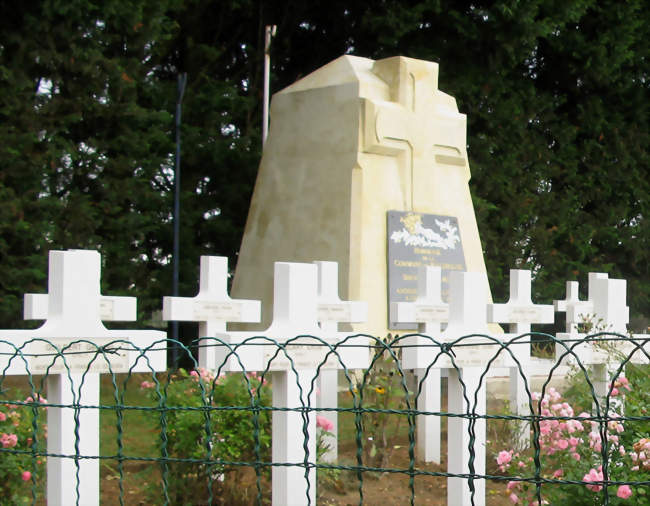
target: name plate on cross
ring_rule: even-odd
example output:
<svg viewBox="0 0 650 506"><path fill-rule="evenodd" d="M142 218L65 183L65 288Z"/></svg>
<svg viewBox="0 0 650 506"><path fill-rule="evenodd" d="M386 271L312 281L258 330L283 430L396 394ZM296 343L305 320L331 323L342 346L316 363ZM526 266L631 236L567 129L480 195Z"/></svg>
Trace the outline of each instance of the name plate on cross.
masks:
<svg viewBox="0 0 650 506"><path fill-rule="evenodd" d="M29 373L34 374L59 374L92 372L97 373L124 373L129 372L130 364L128 351L129 345L119 339L107 338L93 338L86 341L78 338L67 340L52 340L52 344L44 341L35 341L26 345L27 351L23 350L29 365ZM102 351L102 347L114 342L114 345Z"/></svg>
<svg viewBox="0 0 650 506"><path fill-rule="evenodd" d="M523 323L537 323L545 316L545 312L542 308L521 306L519 307L515 306L507 309L507 314L508 320L517 321Z"/></svg>
<svg viewBox="0 0 650 506"><path fill-rule="evenodd" d="M419 267L430 265L442 267L442 298L447 299L449 288L448 275L450 271L466 271L466 265L457 217L411 212L387 211L388 294L388 303L399 302L414 302L417 297L417 279ZM412 324L389 321L389 329L413 329Z"/></svg>
<svg viewBox="0 0 650 506"><path fill-rule="evenodd" d="M208 301L198 301L193 310L194 319L197 321L217 320L240 321L242 318L242 303L233 301L214 302Z"/></svg>
<svg viewBox="0 0 650 506"><path fill-rule="evenodd" d="M336 322L343 321L351 321L351 311L350 307L342 304L330 304L324 303L318 305L317 313L319 322L328 322L332 321Z"/></svg>
<svg viewBox="0 0 650 506"><path fill-rule="evenodd" d="M264 346L264 364L268 364L270 371L285 371L294 369L315 369L320 366L323 369L337 369L340 364L336 353L330 353L330 348L318 340L310 338L298 338L285 345L285 350L278 350L278 346ZM343 350L338 350L339 355Z"/></svg>

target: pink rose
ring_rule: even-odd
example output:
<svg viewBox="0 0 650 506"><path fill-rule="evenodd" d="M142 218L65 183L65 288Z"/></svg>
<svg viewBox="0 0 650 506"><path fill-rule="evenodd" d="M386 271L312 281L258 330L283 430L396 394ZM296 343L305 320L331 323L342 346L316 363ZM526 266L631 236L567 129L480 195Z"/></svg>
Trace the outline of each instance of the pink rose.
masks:
<svg viewBox="0 0 650 506"><path fill-rule="evenodd" d="M323 416L317 415L316 420L317 427L318 427L327 432L331 432L334 428L334 426L333 422Z"/></svg>
<svg viewBox="0 0 650 506"><path fill-rule="evenodd" d="M517 495L513 493L509 496L510 501L514 504L517 504L519 501L519 499Z"/></svg>
<svg viewBox="0 0 650 506"><path fill-rule="evenodd" d="M617 491L617 497L624 499L625 499L629 498L632 494L632 492L631 488L627 485L620 485Z"/></svg>
<svg viewBox="0 0 650 506"><path fill-rule="evenodd" d="M585 482L596 482L603 481L603 476L602 471L600 466L598 471L592 468L589 473L584 475L583 480ZM599 492L602 488L602 485L586 485L588 489L589 489L595 492Z"/></svg>
<svg viewBox="0 0 650 506"><path fill-rule="evenodd" d="M28 481L31 479L31 475L32 476L30 471L23 471L21 476L23 481Z"/></svg>
<svg viewBox="0 0 650 506"><path fill-rule="evenodd" d="M11 448L16 446L17 442L17 435L15 434L9 434L3 433L3 434L0 438L0 443L2 444L3 448Z"/></svg>
<svg viewBox="0 0 650 506"><path fill-rule="evenodd" d="M512 458L512 453L505 450L502 450L498 455L496 460L498 465L504 465L509 464Z"/></svg>
<svg viewBox="0 0 650 506"><path fill-rule="evenodd" d="M7 418L5 413L1 411L0 412L0 421L6 421Z"/></svg>

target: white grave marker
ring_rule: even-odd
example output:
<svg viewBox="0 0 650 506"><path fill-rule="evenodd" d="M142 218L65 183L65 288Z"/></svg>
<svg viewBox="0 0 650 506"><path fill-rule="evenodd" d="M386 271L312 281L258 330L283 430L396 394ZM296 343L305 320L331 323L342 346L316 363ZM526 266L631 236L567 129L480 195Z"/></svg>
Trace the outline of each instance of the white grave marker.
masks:
<svg viewBox="0 0 650 506"><path fill-rule="evenodd" d="M488 361L496 355L498 347L489 345L490 339L474 337L463 341L458 344L476 343L478 346L454 346L453 350L458 368L450 368L449 374L448 413L486 415L486 377L481 383L481 375L485 372ZM441 335L441 341L452 342L461 337L472 334L489 334L487 323L487 279L484 273L453 271L449 273L450 289L450 311L448 327ZM470 419L462 417L449 417L448 422L448 472L458 474L469 473ZM486 418L476 418L474 424L474 474L485 475L486 441ZM472 504L468 480L464 478L449 477L448 482L448 504L452 506ZM485 506L485 479L477 478L474 482L475 489L474 504L478 506ZM511 367L511 361L502 351L490 367ZM451 367L451 360L445 358L440 365ZM463 383L466 389L463 394Z"/></svg>
<svg viewBox="0 0 650 506"><path fill-rule="evenodd" d="M315 261L318 268L318 291L317 316L320 327L327 336L337 337L339 323L360 323L366 321L368 312L367 303L359 301L341 301L338 294L338 263L329 261ZM318 407L327 408L337 408L338 402L338 369L326 369L320 371L317 382L319 393L317 400ZM329 432L333 435L324 438L324 442L328 449L322 457L325 462L335 462L338 457L338 413L334 411L324 411L323 415L332 422L334 428Z"/></svg>
<svg viewBox="0 0 650 506"><path fill-rule="evenodd" d="M227 291L228 270L227 257L207 256L200 256L200 270L199 293L194 298L176 297L163 297L163 321L190 321L199 322L199 367L211 370L216 366L216 349L213 337L218 333L226 332L226 324L230 322L245 322L252 323L259 322L261 312L260 301L250 300L234 300L229 297Z"/></svg>
<svg viewBox="0 0 650 506"><path fill-rule="evenodd" d="M437 266L420 266L418 274L418 296L415 302L392 302L391 307L391 321L398 323L417 323L419 332L424 335L415 335L404 338L401 343L405 346L402 350L402 369L415 369L416 376L421 384L421 391L418 398L418 410L429 412L440 412L441 388L441 369L435 366L431 368L425 378L426 369L434 360L439 351L426 336L439 339L441 323L447 322L449 318L449 306L441 299L441 268ZM440 463L440 417L432 415L418 415L417 420L417 456L426 462Z"/></svg>
<svg viewBox="0 0 650 506"><path fill-rule="evenodd" d="M555 312L566 312L566 333L577 333L579 324L584 323L588 316L593 313L593 304L594 288L596 280L601 279L608 279L607 273L588 273L588 300L584 301L579 299L579 285L577 281L566 281L566 295L564 300L554 300Z"/></svg>
<svg viewBox="0 0 650 506"><path fill-rule="evenodd" d="M530 333L532 323L554 323L554 305L533 304L531 296L531 271L510 269L510 297L508 303L502 304L488 304L488 323L506 323L510 325L510 338ZM510 371L510 406L515 414L523 415L529 412L529 398L525 390L524 378L517 367L512 367ZM509 348L519 361L527 380L531 353L530 344L519 344L515 342ZM521 443L529 442L529 433L525 429L521 431ZM522 341L530 341L530 338L526 338ZM522 429L529 425L524 423Z"/></svg>
<svg viewBox="0 0 650 506"><path fill-rule="evenodd" d="M274 466L272 472L272 502L275 506L316 504L316 470L312 467L306 472L303 466L305 460L303 427L308 435L309 463L314 464L316 460L316 433L315 414L308 409L315 405L315 391L312 387L317 367L325 361L329 348L322 346L313 346L320 341L307 337L294 340L295 336L315 336L335 344L339 337L332 339L332 332L325 333L318 326L317 265L309 264L275 262L274 274L273 324L264 332L231 332L224 335L222 339L236 349L233 355L224 347L218 350L218 363L223 363L225 371L264 371L268 368L272 373L273 406L290 408L297 411L274 411L272 421L272 462L296 464L288 466ZM342 362L349 369L367 368L369 360L367 348L340 348L338 352ZM340 367L339 361L332 353L320 370ZM287 344L286 355L274 345L269 344L268 337L284 344L289 340L296 344ZM367 339L355 339L352 344L367 344Z"/></svg>
<svg viewBox="0 0 650 506"><path fill-rule="evenodd" d="M47 381L48 401L53 404L89 406L99 406L99 373L109 371L109 365L113 373L165 371L166 367L166 350L163 344L159 350L143 352L139 351L166 337L164 332L144 330L106 330L100 319L102 301L113 300L113 305L111 318L133 319L133 303L126 298L113 298L100 296L100 281L101 259L98 252L85 250L50 251L47 299L39 295L28 294L27 298L32 306L25 311L27 317L47 317L46 323L34 330L0 330L0 351L6 354L0 361L0 365L7 375L44 374L50 365ZM99 459L80 459L78 482L75 461L75 422L74 409L49 407L47 416L48 426L47 453L69 455L65 458L51 457L47 458L47 505L65 506L77 503L90 506L99 504ZM80 409L78 417L78 441L79 455L90 457L99 455L99 411L95 409ZM98 357L89 365L98 347L117 340L129 341L117 344L121 351ZM20 359L8 360L18 347L22 353L30 355L27 365ZM67 347L63 356L55 359L56 350L49 342L61 350ZM77 482L80 486L77 499ZM77 354L87 350L89 354Z"/></svg>
<svg viewBox="0 0 650 506"><path fill-rule="evenodd" d="M607 275L590 273L589 284L589 305L573 311L571 317L577 319L578 311L585 310L595 318L595 323L602 327L589 330L591 334L601 332L611 332L626 335L627 331L627 324L629 320L629 308L626 304L626 281L619 279L609 279ZM582 364L592 366L592 381L597 394L601 399L608 393L611 380L621 361L619 355L626 356L633 351L633 346L630 342L624 341L603 340L582 343L575 346L573 342L567 342L567 346L574 351ZM577 332L577 325L573 324L569 327L573 332L558 334L558 339L564 340L581 339L587 335ZM565 352L564 347L557 347L556 353L558 358ZM640 354L634 354L632 361L642 361ZM567 322L569 317L567 307Z"/></svg>

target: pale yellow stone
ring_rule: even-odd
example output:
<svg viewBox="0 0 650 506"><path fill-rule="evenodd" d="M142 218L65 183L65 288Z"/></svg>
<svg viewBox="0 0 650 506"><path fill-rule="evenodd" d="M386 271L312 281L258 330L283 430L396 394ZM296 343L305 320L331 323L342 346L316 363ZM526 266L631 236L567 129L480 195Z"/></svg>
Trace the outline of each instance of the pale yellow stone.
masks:
<svg viewBox="0 0 650 506"><path fill-rule="evenodd" d="M384 337L388 332L386 212L390 210L412 211L457 217L467 270L485 272L485 265L469 188L470 173L466 148L466 116L459 113L454 98L438 90L438 64L402 57L395 57L377 61L353 56L342 56L274 95L271 106L271 124L258 175L237 265L232 292L234 298L262 299L263 310L262 329L269 325L272 313L273 265L274 261L300 261L328 260L339 262L340 298L367 301L369 305L369 322L355 325L353 329Z"/></svg>

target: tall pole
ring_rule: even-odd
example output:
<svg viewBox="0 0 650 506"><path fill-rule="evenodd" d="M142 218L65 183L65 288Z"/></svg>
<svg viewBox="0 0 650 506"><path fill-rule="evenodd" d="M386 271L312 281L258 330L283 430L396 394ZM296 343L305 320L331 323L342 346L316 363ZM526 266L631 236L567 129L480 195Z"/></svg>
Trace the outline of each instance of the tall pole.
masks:
<svg viewBox="0 0 650 506"><path fill-rule="evenodd" d="M175 189L174 202L174 219L173 242L173 277L172 288L173 296L178 296L179 274L180 230L180 205L181 173L181 120L182 104L187 78L187 73L178 74L177 87L178 92L177 96L175 122L176 144L174 182ZM178 367L178 347L175 342L172 347L172 358L173 368ZM172 339L178 340L179 336L179 332L178 321L171 322L172 328Z"/></svg>
<svg viewBox="0 0 650 506"><path fill-rule="evenodd" d="M262 141L264 146L268 135L269 119L269 99L270 77L270 52L271 40L276 32L276 25L267 25L265 30L264 69L264 86L263 109Z"/></svg>

